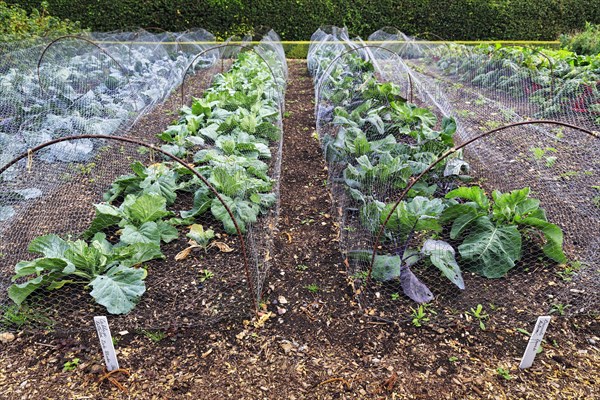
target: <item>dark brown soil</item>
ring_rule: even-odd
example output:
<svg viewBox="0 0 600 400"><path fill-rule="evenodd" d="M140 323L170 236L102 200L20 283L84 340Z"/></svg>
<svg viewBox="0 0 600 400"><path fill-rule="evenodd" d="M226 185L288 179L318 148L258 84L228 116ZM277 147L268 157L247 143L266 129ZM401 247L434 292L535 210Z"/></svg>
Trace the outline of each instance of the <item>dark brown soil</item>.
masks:
<svg viewBox="0 0 600 400"><path fill-rule="evenodd" d="M522 371L516 368L528 338L516 328L532 330L534 321L526 319L517 326L495 321L493 310L484 330L475 321L462 318L462 322L443 327L424 321L420 328L404 322L394 325L378 322L358 307L348 283L346 267L338 250L338 232L327 186L322 185L327 173L318 142L312 136L314 129L312 83L303 61L289 61L290 76L287 94L281 189L281 213L264 307L274 315L261 321L232 317L208 327L161 329L162 339L155 331L118 333L113 328L120 364L130 372L114 374L126 393L101 375L102 356L93 332L82 332L69 335L20 333L16 339L0 346L0 399L76 398L205 399L219 397L240 399L507 399L600 398L599 318L555 318L549 328L543 348L532 368ZM72 372L62 372L64 362L79 358L79 366ZM227 263L227 253L220 260L215 251L203 260L215 259L214 264ZM234 300L241 311L249 308L245 303ZM507 370L507 380L498 373L499 368Z"/></svg>

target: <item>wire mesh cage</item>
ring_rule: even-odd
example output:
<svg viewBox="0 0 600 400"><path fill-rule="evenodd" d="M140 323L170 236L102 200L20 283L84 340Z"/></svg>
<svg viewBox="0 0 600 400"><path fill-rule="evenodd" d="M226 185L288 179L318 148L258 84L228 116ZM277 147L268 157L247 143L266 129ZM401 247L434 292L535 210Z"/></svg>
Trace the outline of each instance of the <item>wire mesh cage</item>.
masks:
<svg viewBox="0 0 600 400"><path fill-rule="evenodd" d="M528 120L546 107L531 104L530 98L520 100L498 88L493 97L479 88L437 79L428 71L437 53L449 51L452 46L408 41L400 32L379 32L369 37L377 42L349 41L344 30L328 29L342 36L318 34L307 60L315 77L317 127L329 169L329 180L339 221L341 250L346 258L350 282L361 305L369 315L391 321L414 318L416 312L443 322L487 318L504 323L549 312L560 314L597 312L599 276L595 256L597 241L587 228L598 231L599 211L597 205L598 137L582 119L555 112L560 121L536 123ZM535 81L520 71L517 79L504 72L497 75L526 86ZM512 70L505 57L497 61ZM567 175L577 176L578 184L568 180ZM479 69L483 64L481 59L472 66ZM461 61L469 56L456 55Z"/></svg>
<svg viewBox="0 0 600 400"><path fill-rule="evenodd" d="M176 43L168 50L158 44L148 57L149 69L169 59L181 64L179 71L164 82L196 72L189 87L202 96L192 97L190 105L181 107L181 116L156 137L140 121L128 129L139 138L81 133L72 137L66 131L20 155L2 166L1 242L2 264L1 285L2 329L48 329L66 331L93 328L92 315L109 313L115 329L163 328L200 325L249 316L251 310L257 311L269 265L273 233L277 223L282 134L281 118L287 68L280 58L282 52L273 32L254 49L227 53L212 45L180 61L181 47ZM141 35L120 35L118 46L138 40ZM130 57L130 47L112 48L122 57ZM174 38L165 33L160 41ZM107 35L102 35L102 43L107 44ZM116 57L107 57L116 64Z"/></svg>

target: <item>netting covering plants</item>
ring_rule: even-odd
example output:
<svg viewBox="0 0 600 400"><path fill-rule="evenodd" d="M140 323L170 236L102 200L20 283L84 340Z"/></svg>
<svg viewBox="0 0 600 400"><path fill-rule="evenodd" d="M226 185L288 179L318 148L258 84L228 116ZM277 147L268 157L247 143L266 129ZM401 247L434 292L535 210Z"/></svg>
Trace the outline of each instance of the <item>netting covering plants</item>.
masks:
<svg viewBox="0 0 600 400"><path fill-rule="evenodd" d="M0 233L1 259L0 289L1 325L3 329L50 328L58 331L93 328L93 315L111 314L111 326L124 329L194 326L225 319L250 316L257 307L269 263L271 233L278 220L278 184L282 135L281 124L286 68L276 34L272 32L254 47L216 44L190 50L175 73L181 81L185 74L196 71L196 76L186 78L185 106L179 108L179 91L169 99L181 112L170 126L148 127L158 110L140 117L124 136L109 132L65 132L24 152L1 169L3 219ZM142 64L135 53L165 61L151 52L182 52L176 41L164 47L144 41L146 49L118 48L141 36L121 33L112 45L104 35L100 40L114 52ZM76 158L82 142L94 150L84 159ZM54 153L61 155L60 162L47 156ZM163 33L165 41L173 34ZM159 68L148 61L148 68Z"/></svg>
<svg viewBox="0 0 600 400"><path fill-rule="evenodd" d="M180 83L192 57L209 44L190 46L177 46L177 39L181 37L187 41L187 33L174 38L166 34L157 35L142 31L133 33L93 34L86 36L65 36L30 47L3 53L0 65L3 80L0 89L0 166L19 153L53 138L77 134L122 134L140 116L164 99ZM89 142L80 142L78 152L70 154L77 159L67 160L59 153L60 145L48 156L58 161L82 161L94 153ZM199 30L188 34L205 42L214 40L212 35L205 31Z"/></svg>
<svg viewBox="0 0 600 400"><path fill-rule="evenodd" d="M598 237L600 214L597 203L599 138L582 122L580 129L564 119L555 123L534 123L518 112L530 102L486 97L487 91L461 83L440 81L429 74L436 53L451 47L418 43L388 29L370 37L375 43L350 40L344 29L329 28L315 32L307 63L315 81L317 128L329 169L329 179L340 227L340 242L356 297L370 315L388 320L431 318L461 317L485 323L488 318L503 322L553 311L558 314L598 312ZM486 121L490 116L498 120L495 125ZM513 121L521 125L503 127Z"/></svg>

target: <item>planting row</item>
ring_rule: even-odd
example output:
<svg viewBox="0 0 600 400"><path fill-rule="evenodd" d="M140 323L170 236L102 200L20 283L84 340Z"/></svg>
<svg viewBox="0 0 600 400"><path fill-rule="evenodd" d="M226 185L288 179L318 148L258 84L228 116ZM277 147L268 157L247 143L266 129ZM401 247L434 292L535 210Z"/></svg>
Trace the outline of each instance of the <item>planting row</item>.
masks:
<svg viewBox="0 0 600 400"><path fill-rule="evenodd" d="M423 281L422 276L435 283L435 276L443 277L458 289L465 289L464 269L486 278L505 277L521 260L528 246L541 246L545 257L556 264L567 261L562 249L563 235L561 229L549 221L538 200L530 196L530 189L525 187L505 193L469 184L469 165L455 149L454 137L457 127L453 119L440 116L434 108L407 102L399 85L379 79L391 63L378 57L358 40L349 42L343 30L333 29L328 35L318 31L319 39L309 52L308 63L316 84L318 131L326 159L329 164L330 179L342 231L342 249L348 258L351 273L358 285L367 284L372 279L393 292L402 292L416 302L426 302L434 299L434 293ZM542 237L541 242L532 242L531 236Z"/></svg>
<svg viewBox="0 0 600 400"><path fill-rule="evenodd" d="M28 249L40 258L17 263L8 294L11 300L18 305L26 304L31 295L52 292L70 285L81 285L92 290L88 293L111 314L125 314L133 309L146 289L147 262L164 257L163 244L175 241L182 231L189 240L189 246L177 253L176 262L187 258L194 249L207 249L214 238L241 233L250 236L261 216L275 216L278 197L279 160L281 148L281 105L284 97L286 68L282 49L269 36L256 47L239 53L228 72L216 75L211 86L198 98L193 98L190 106L184 106L177 121L160 134L163 151L184 161L188 166L168 157L163 161L147 165L137 161L131 165L132 173L118 177L104 194L103 202L95 204L95 216L83 234L75 233L75 238L49 234L33 239ZM254 241L247 242L251 254L257 253L255 242L270 240L255 234ZM207 53L211 57L219 57L225 49L219 48ZM182 197L191 199L187 209L180 211L183 203L178 199Z"/></svg>

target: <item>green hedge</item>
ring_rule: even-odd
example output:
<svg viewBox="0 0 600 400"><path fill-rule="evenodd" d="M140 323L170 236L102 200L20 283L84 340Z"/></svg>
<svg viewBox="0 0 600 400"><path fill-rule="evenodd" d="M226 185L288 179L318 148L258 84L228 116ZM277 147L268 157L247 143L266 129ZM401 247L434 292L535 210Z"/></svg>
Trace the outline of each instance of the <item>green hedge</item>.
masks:
<svg viewBox="0 0 600 400"><path fill-rule="evenodd" d="M206 0L202 1L178 0L81 0L77 2L70 0L48 0L50 13L59 17L80 21L83 26L99 31L124 30L140 27L159 27L173 32L195 27L204 28L221 38L266 26L273 28L285 40L307 40L321 24L346 25L351 33L365 38L371 33L385 26L393 26L410 35L416 35L428 32L448 40L554 40L562 33L582 29L587 21L600 24L600 1L596 0L381 0L356 0L352 2L345 0ZM10 1L28 8L39 7L41 2L37 0Z"/></svg>

